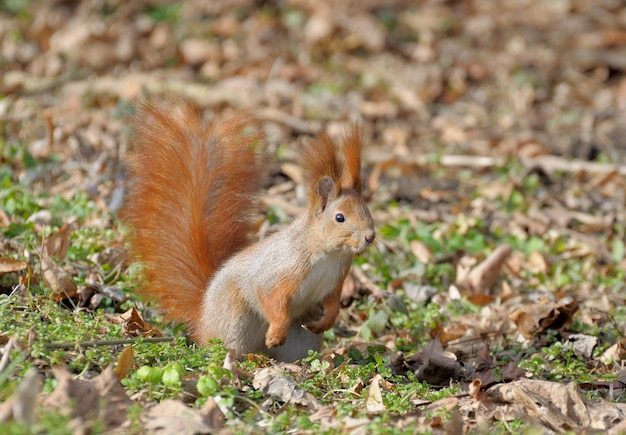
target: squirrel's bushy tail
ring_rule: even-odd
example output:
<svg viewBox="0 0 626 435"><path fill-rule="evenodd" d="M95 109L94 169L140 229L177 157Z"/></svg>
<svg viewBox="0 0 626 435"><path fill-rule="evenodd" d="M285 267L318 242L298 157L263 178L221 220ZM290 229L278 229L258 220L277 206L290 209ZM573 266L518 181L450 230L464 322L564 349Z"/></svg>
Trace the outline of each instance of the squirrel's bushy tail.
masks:
<svg viewBox="0 0 626 435"><path fill-rule="evenodd" d="M208 124L203 123L201 115L191 104L170 100L147 103L139 110L135 123L134 148L129 166L130 180L123 217L134 231L131 252L144 266L144 282L140 290L142 294L156 301L169 319L188 323L191 335L198 339L203 296L213 274L229 257L249 244L257 212L258 193L264 180L263 148L265 144L261 126L252 116L242 114Z"/></svg>

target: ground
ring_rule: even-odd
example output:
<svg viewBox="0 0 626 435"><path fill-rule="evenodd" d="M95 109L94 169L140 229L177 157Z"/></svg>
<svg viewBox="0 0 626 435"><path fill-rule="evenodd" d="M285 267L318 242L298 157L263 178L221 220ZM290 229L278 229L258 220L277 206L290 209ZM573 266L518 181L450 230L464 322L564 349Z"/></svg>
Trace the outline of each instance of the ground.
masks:
<svg viewBox="0 0 626 435"><path fill-rule="evenodd" d="M123 432L195 433L225 431L500 433L626 432L624 354L626 133L626 9L619 0L313 1L70 1L7 0L0 3L0 342L0 428L10 433ZM142 269L127 256L129 230L119 217L127 185L126 164L132 144L133 115L141 101L165 96L182 98L197 105L208 120L220 113L247 110L257 114L267 132L271 174L263 194L264 232L277 230L302 210L297 150L324 132L337 139L355 122L364 130L363 187L378 231L375 246L357 258L342 293L342 310L333 328L324 334L324 349L295 364L279 363L257 354L238 361L218 342L202 349L185 338L184 326L164 322L153 305L136 296Z"/></svg>

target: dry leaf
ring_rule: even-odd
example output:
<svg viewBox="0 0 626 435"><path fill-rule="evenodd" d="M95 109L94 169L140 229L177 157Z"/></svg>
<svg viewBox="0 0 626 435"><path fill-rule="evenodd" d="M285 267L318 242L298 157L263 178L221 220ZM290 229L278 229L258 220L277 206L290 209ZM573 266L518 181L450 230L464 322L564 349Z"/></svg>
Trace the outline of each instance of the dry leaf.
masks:
<svg viewBox="0 0 626 435"><path fill-rule="evenodd" d="M512 251L510 246L506 245L501 245L496 248L485 260L471 270L468 275L465 283L459 283L462 284L467 284L472 291L476 293L482 293L488 290L494 285L501 273L502 266Z"/></svg>
<svg viewBox="0 0 626 435"><path fill-rule="evenodd" d="M582 334L573 334L568 337L567 343L566 341L564 348L568 349L572 349L575 355L582 356L586 358L591 358L594 350L598 342L598 337Z"/></svg>
<svg viewBox="0 0 626 435"><path fill-rule="evenodd" d="M134 359L134 355L133 351L132 346L127 346L118 358L118 362L114 372L118 380L120 381L126 377L129 371L133 364Z"/></svg>
<svg viewBox="0 0 626 435"><path fill-rule="evenodd" d="M475 400L480 400L482 395L481 396L481 391L483 387L483 382L479 379L474 379L469 385L469 395Z"/></svg>
<svg viewBox="0 0 626 435"><path fill-rule="evenodd" d="M109 286L97 283L90 283L92 284L79 286L78 291L77 291L80 303L80 307L87 307L92 310L96 310L102 301L107 297L111 299L116 303L122 303L127 299L127 295L117 287Z"/></svg>
<svg viewBox="0 0 626 435"><path fill-rule="evenodd" d="M9 226L10 222L10 220L8 216L4 210L0 209L0 228L4 228Z"/></svg>
<svg viewBox="0 0 626 435"><path fill-rule="evenodd" d="M382 50L385 43L386 33L384 28L380 21L370 14L361 13L352 14L349 20L341 20L340 24L346 28L351 34L346 39L352 47L353 46L359 45L372 52L378 52Z"/></svg>
<svg viewBox="0 0 626 435"><path fill-rule="evenodd" d="M467 296L467 300L473 304L479 306L486 306L492 303L495 299L495 297L487 294L479 293L473 293Z"/></svg>
<svg viewBox="0 0 626 435"><path fill-rule="evenodd" d="M483 342L483 345L480 350L477 356L474 360L474 367L478 372L487 370L493 367L494 363L493 359L490 352L489 346L487 342Z"/></svg>
<svg viewBox="0 0 626 435"><path fill-rule="evenodd" d="M204 405L200 411L205 423L211 427L214 432L224 428L226 418L224 414L216 402L212 397L209 397Z"/></svg>
<svg viewBox="0 0 626 435"><path fill-rule="evenodd" d="M519 331L525 338L529 339L538 334L542 333L547 329L559 329L570 323L574 314L578 309L578 304L576 301L568 302L553 302L542 300L542 301L519 308L512 312L509 317L516 325Z"/></svg>
<svg viewBox="0 0 626 435"><path fill-rule="evenodd" d="M325 7L321 7L316 10L314 14L310 16L305 25L303 32L306 43L313 45L324 39L328 38L333 32L335 25L332 18L332 13L330 9Z"/></svg>
<svg viewBox="0 0 626 435"><path fill-rule="evenodd" d="M415 239L410 242L410 249L413 254L421 263L425 264L429 264L432 259L432 253L430 249L422 242L416 239Z"/></svg>
<svg viewBox="0 0 626 435"><path fill-rule="evenodd" d="M444 351L440 341L437 339L433 339L417 354L413 355L409 360L410 366L419 380L424 381L433 386L445 386L450 384L450 381L463 379L467 375L466 368L455 359L454 355Z"/></svg>
<svg viewBox="0 0 626 435"><path fill-rule="evenodd" d="M96 264L101 265L109 264L112 268L125 267L129 261L127 251L121 247L111 246L107 247L103 250L88 256L88 259Z"/></svg>
<svg viewBox="0 0 626 435"><path fill-rule="evenodd" d="M179 49L182 57L185 62L191 65L196 66L200 65L219 56L219 46L210 40L205 38L185 38L179 45Z"/></svg>
<svg viewBox="0 0 626 435"><path fill-rule="evenodd" d="M164 334L159 330L154 328L147 322L143 318L139 312L134 306L131 309L119 315L119 319L122 320L124 336L135 337L143 336L146 337L160 337Z"/></svg>
<svg viewBox="0 0 626 435"><path fill-rule="evenodd" d="M512 418L519 418L526 423L537 424L545 430L564 432L573 430L582 431L594 429L594 431L610 429L615 423L626 420L626 404L603 401L588 401L584 399L575 383L565 385L554 382L524 379L508 384L497 385L487 390L487 397L498 404L504 403L508 406L494 406L487 413L487 418L502 420ZM489 407L479 408L479 412L484 413Z"/></svg>
<svg viewBox="0 0 626 435"><path fill-rule="evenodd" d="M599 360L605 364L615 363L621 361L626 360L626 338L622 338L607 349L600 355Z"/></svg>
<svg viewBox="0 0 626 435"><path fill-rule="evenodd" d="M403 280L396 281L400 284L404 281L403 287L405 291L406 296L411 300L419 303L428 301L435 295L440 291L436 287L427 285L419 285L412 282L407 281ZM390 283L390 285L395 285L395 281L394 283Z"/></svg>
<svg viewBox="0 0 626 435"><path fill-rule="evenodd" d="M433 332L439 339L442 345L445 346L450 342L458 339L464 336L468 330L468 326L456 323L444 325L438 328Z"/></svg>
<svg viewBox="0 0 626 435"><path fill-rule="evenodd" d="M76 297L77 293L77 286L67 273L58 265L54 261L47 252L47 249L43 248L41 255L41 268L42 278L45 284L51 289L53 298L58 302L64 299Z"/></svg>
<svg viewBox="0 0 626 435"><path fill-rule="evenodd" d="M385 411L385 407L383 402L382 395L380 388L380 383L383 377L379 374L376 374L372 379L369 386L365 403L365 407L368 413L377 413Z"/></svg>
<svg viewBox="0 0 626 435"><path fill-rule="evenodd" d="M549 268L548 262L546 260L544 256L541 252L537 251L532 251L529 255L526 263L527 269L531 272L535 274L542 274L547 272Z"/></svg>
<svg viewBox="0 0 626 435"><path fill-rule="evenodd" d="M359 267L352 267L342 287L341 302L343 306L349 306L353 299L357 297L361 294L373 294L375 295L380 294L381 290L371 279L367 277Z"/></svg>
<svg viewBox="0 0 626 435"><path fill-rule="evenodd" d="M239 387L240 384L239 381L240 370L237 367L237 357L236 352L232 349L228 349L224 360L223 367L230 371L233 377L230 380L230 384L235 387Z"/></svg>
<svg viewBox="0 0 626 435"><path fill-rule="evenodd" d="M36 423L37 395L41 392L43 385L42 376L34 369L29 369L20 383L14 395L0 405L0 422L14 421L25 423L30 429Z"/></svg>
<svg viewBox="0 0 626 435"><path fill-rule="evenodd" d="M87 381L78 380L74 379L72 374L64 367L57 366L52 369L58 383L53 393L45 398L43 404L45 409L56 412L76 418L84 422L96 419L104 424L104 428L111 429L119 427L126 419L128 409L133 403L128 397L125 390L120 384L114 372L112 366L108 366L101 374Z"/></svg>
<svg viewBox="0 0 626 435"><path fill-rule="evenodd" d="M46 241L46 248L47 252L50 256L55 257L59 260L63 260L66 256L69 249L70 244L71 228L71 224L65 223L58 231L48 237Z"/></svg>
<svg viewBox="0 0 626 435"><path fill-rule="evenodd" d="M515 185L512 180L508 180L503 183L499 181L498 182L494 182L485 188L481 189L481 196L487 199L491 200L495 200L499 198L509 198L511 194L515 188Z"/></svg>
<svg viewBox="0 0 626 435"><path fill-rule="evenodd" d="M150 409L145 416L145 428L154 434L167 435L172 434L189 435L193 435L201 433L212 433L221 427L214 427L210 426L211 417L208 422L201 411L190 408L178 400L169 399L161 402Z"/></svg>
<svg viewBox="0 0 626 435"><path fill-rule="evenodd" d="M449 410L448 416L448 420L445 426L445 435L454 435L467 433L470 431L465 430L465 426L463 416L459 410L457 405L453 408Z"/></svg>
<svg viewBox="0 0 626 435"><path fill-rule="evenodd" d="M25 261L8 258L0 258L0 274L6 273L17 272L25 269L29 266Z"/></svg>
<svg viewBox="0 0 626 435"><path fill-rule="evenodd" d="M320 424L323 429L329 429L333 427L336 427L338 423L337 418L337 410L335 406L329 405L321 408L308 416L311 422Z"/></svg>
<svg viewBox="0 0 626 435"><path fill-rule="evenodd" d="M362 391L364 387L364 383L362 379L360 377L356 379L354 385L349 390L356 394L360 394Z"/></svg>
<svg viewBox="0 0 626 435"><path fill-rule="evenodd" d="M317 399L301 387L293 378L289 378L284 375L282 369L278 366L274 366L257 370L253 379L253 387L262 392L264 396L271 396L283 402L301 405L306 407L314 411L322 407Z"/></svg>

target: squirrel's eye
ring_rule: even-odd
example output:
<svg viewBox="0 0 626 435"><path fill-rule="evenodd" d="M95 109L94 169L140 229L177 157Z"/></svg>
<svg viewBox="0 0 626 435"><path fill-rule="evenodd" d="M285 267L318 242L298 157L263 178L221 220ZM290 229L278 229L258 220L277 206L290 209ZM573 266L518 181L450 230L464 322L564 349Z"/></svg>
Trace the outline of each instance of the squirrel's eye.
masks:
<svg viewBox="0 0 626 435"><path fill-rule="evenodd" d="M341 213L337 213L335 216L335 221L341 223L345 221L345 218L343 214Z"/></svg>

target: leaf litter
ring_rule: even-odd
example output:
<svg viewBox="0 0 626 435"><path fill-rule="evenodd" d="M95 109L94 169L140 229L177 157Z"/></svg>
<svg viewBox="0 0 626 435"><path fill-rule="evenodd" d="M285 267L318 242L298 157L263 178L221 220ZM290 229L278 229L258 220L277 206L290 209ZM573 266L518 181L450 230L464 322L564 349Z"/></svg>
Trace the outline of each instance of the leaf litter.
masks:
<svg viewBox="0 0 626 435"><path fill-rule="evenodd" d="M3 292L28 303L28 286L42 281L54 301L69 300L94 313L109 306L120 312L127 297L106 269L127 270L121 236L85 260L68 257L74 232L82 229L117 230L114 224L124 190L122 166L129 145L128 114L144 95L179 94L197 103L208 113L236 108L257 108L275 146L285 146L287 158L273 174L276 189L263 201L294 215L299 174L289 168L300 136L341 132L351 120L359 120L366 130L365 172L374 216L379 226L409 224L395 236L380 236L377 250L387 263L367 260L353 270L342 291L343 310L323 356L325 362L383 345L388 366L399 378L392 380L377 374L351 381L361 409L372 415L390 414L398 427L437 431L488 427L498 421L508 428L518 418L548 433L575 430L624 431L622 364L626 356L622 307L626 260L624 239L626 171L624 129L626 98L624 15L619 3L608 0L537 2L341 2L295 0L260 8L253 2L203 2L192 0L169 12L141 2L81 2L29 3L28 12L0 9L0 38L5 69L1 83L0 122L4 143L27 151L10 165L15 175L39 201L26 217L13 212L17 194L0 191L0 272ZM42 396L38 376L29 371L3 406L0 420L36 421L32 396L70 416L74 430L89 429L96 415L103 417L108 429L124 428L131 399L117 382L131 374L135 366L131 346L119 351L116 373L107 368L88 381L60 367L51 370L58 383L56 391ZM247 380L239 382L237 363L230 361L228 385L260 391L268 414L287 404L299 406L322 427L352 432L366 431L369 417L338 416L338 403L313 397L300 383L314 376L277 365L255 368ZM238 420L209 399L201 410L177 400L164 400L145 413L145 428L153 431L210 432ZM465 393L439 400L412 399L413 413L392 413L387 397L412 377L435 387L459 386ZM110 316L110 324L122 321L124 337L161 335L134 307L123 319ZM572 354L587 372L580 380L556 374L559 354ZM414 315L429 306L439 308L420 328L397 326L394 314ZM83 193L90 199L91 209L60 213L54 198L75 199ZM29 349L37 334L29 333L28 345L4 339L3 369L12 364L15 349ZM39 239L34 252L12 235L19 225L29 224ZM341 363L327 367L326 377L343 370ZM447 410L446 422L428 412Z"/></svg>

